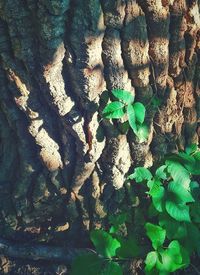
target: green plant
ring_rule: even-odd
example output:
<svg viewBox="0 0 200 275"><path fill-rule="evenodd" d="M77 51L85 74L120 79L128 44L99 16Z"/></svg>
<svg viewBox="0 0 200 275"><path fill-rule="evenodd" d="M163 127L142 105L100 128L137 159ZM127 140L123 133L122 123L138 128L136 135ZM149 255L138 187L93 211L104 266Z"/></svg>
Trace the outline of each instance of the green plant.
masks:
<svg viewBox="0 0 200 275"><path fill-rule="evenodd" d="M148 222L142 222L144 229L140 231L140 236L137 236L136 231L131 229L131 217L132 209L127 209L109 218L110 227L109 232L102 230L93 230L90 234L90 238L96 250L79 256L73 263L71 275L76 275L81 274L86 275L123 275L123 264L131 259L139 257L145 259L145 274L168 274L180 269L186 268L190 263L190 256L195 253L200 256L200 188L198 183L194 178L200 175L200 152L196 144L186 148L185 152L181 152L165 156L164 164L156 168L152 167L151 171L143 167L137 167L127 180L132 185L137 182L141 185L148 200L141 205L141 209L149 204L148 218ZM150 241L152 248L140 242L147 237ZM138 188L135 184L134 189Z"/></svg>
<svg viewBox="0 0 200 275"><path fill-rule="evenodd" d="M198 182L193 180L192 176L200 175L200 152L196 145L192 145L183 152L166 156L164 164L156 169L154 175L147 169L143 167L139 167L135 169L134 173L129 176L130 181L134 179L137 183L146 183L147 190L146 192L152 201L149 210L149 216L154 222L157 221L157 225L150 223L145 224L146 233L152 244L154 250L148 253L145 261L146 265L145 270L147 274L152 274L158 272L161 274L166 274L185 267L189 265L191 253L199 253L200 241L200 214L199 210L200 204L200 188Z"/></svg>
<svg viewBox="0 0 200 275"><path fill-rule="evenodd" d="M139 248L135 239L133 236L128 236L128 238L121 237L118 233L120 226L126 222L128 218L127 213L121 213L115 217L111 217L110 221L113 220L113 224L110 229L109 233L103 230L92 230L90 234L90 238L95 248L96 252L85 253L76 258L74 262L73 262L71 275L77 275L81 274L86 275L123 275L123 271L120 262L126 261L139 255Z"/></svg>
<svg viewBox="0 0 200 275"><path fill-rule="evenodd" d="M111 119L119 119L125 116L126 116L128 124L138 138L140 142L142 142L146 140L148 136L148 128L145 123L144 125L145 114L146 110L144 105L142 103L138 102L134 102L135 97L130 92L120 89L116 89L112 90L112 95L119 101L114 101L108 104L107 105L104 109L102 113L104 118Z"/></svg>

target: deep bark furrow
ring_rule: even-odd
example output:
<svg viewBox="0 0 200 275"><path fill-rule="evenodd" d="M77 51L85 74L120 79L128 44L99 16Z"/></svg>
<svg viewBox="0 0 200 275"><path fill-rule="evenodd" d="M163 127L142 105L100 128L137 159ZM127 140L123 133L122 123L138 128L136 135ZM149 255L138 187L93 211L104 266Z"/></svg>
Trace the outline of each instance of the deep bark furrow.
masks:
<svg viewBox="0 0 200 275"><path fill-rule="evenodd" d="M185 39L184 37L186 29L186 17L185 19L186 4L184 0L179 2L175 1L170 11L171 11L170 16L170 31L169 52L169 75L175 78L180 75L186 65L185 62Z"/></svg>
<svg viewBox="0 0 200 275"><path fill-rule="evenodd" d="M122 30L122 49L124 60L129 72L134 87L146 87L149 83L149 76L150 72L149 67L150 62L149 57L149 43L147 33L147 28L146 19L144 14L140 6L134 1L128 1L126 9L126 17L124 23L124 27Z"/></svg>
<svg viewBox="0 0 200 275"><path fill-rule="evenodd" d="M163 92L166 86L166 82L168 74L168 69L169 61L168 63L169 54L168 50L169 40L169 23L170 19L169 14L169 4L163 5L162 2L158 3L157 1L139 1L141 4L145 13L148 29L149 51L149 56L154 67L155 80L158 92Z"/></svg>

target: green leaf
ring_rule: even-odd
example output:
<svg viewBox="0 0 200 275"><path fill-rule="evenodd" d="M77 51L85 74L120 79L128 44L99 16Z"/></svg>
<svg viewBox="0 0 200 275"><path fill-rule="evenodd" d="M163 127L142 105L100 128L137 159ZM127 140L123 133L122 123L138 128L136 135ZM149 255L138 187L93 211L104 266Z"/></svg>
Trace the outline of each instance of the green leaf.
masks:
<svg viewBox="0 0 200 275"><path fill-rule="evenodd" d="M117 119L123 117L124 113L125 115L124 108L124 104L120 102L115 101L113 102L112 102L105 107L102 113L105 118L112 119Z"/></svg>
<svg viewBox="0 0 200 275"><path fill-rule="evenodd" d="M143 125L137 125L137 130L138 128L137 132L137 136L139 140L140 143L144 142L148 139L149 133L149 129L146 124L141 124Z"/></svg>
<svg viewBox="0 0 200 275"><path fill-rule="evenodd" d="M178 157L180 157L180 162L182 162L184 166L188 171L189 172L194 175L200 175L200 162L197 158L196 160L197 153L195 153L192 155L187 155L187 154L183 152L179 152Z"/></svg>
<svg viewBox="0 0 200 275"><path fill-rule="evenodd" d="M167 200L165 205L167 213L176 220L179 221L191 222L190 221L189 206L188 206L184 204L177 204L176 202L169 200Z"/></svg>
<svg viewBox="0 0 200 275"><path fill-rule="evenodd" d="M167 169L168 171L171 175L174 181L178 183L183 185L186 189L189 189L190 179L190 175L188 171L179 163L175 161L171 160L166 160Z"/></svg>
<svg viewBox="0 0 200 275"><path fill-rule="evenodd" d="M90 234L90 238L94 245L98 253L105 257L109 257L110 258L116 255L116 249L120 247L120 243L117 239L113 238L110 234L102 230L92 230Z"/></svg>
<svg viewBox="0 0 200 275"><path fill-rule="evenodd" d="M147 230L147 235L151 241L152 243L153 248L156 249L162 245L164 243L166 235L166 230L161 227L150 223L146 223L145 226L146 232Z"/></svg>
<svg viewBox="0 0 200 275"><path fill-rule="evenodd" d="M179 152L178 154L172 154L168 155L167 159L174 162L178 163L183 166L184 166L184 168L188 170L188 173L191 173L193 175L200 175L200 159L199 161L196 157L198 154L198 152L191 155L189 155L183 152Z"/></svg>
<svg viewBox="0 0 200 275"><path fill-rule="evenodd" d="M155 208L158 212L163 212L164 210L164 205L165 191L164 187L160 186L156 191L156 192L154 191L152 198L152 202Z"/></svg>
<svg viewBox="0 0 200 275"><path fill-rule="evenodd" d="M147 183L147 185L150 190L148 193L152 196L154 196L154 194L156 194L159 189L159 187L162 185L161 181L155 178L152 179L154 180L149 180Z"/></svg>
<svg viewBox="0 0 200 275"><path fill-rule="evenodd" d="M135 134L137 134L137 127L136 123L135 112L133 106L129 104L127 107L127 113L128 119L130 126Z"/></svg>
<svg viewBox="0 0 200 275"><path fill-rule="evenodd" d="M155 251L150 252L148 253L146 258L145 261L146 266L145 267L145 271L150 271L155 267L158 257L157 252Z"/></svg>
<svg viewBox="0 0 200 275"><path fill-rule="evenodd" d="M180 245L178 241L172 241L169 245L167 249L160 251L160 254L162 258L162 269L169 272L174 272L174 271L179 269L183 266L182 264L182 260L181 249Z"/></svg>
<svg viewBox="0 0 200 275"><path fill-rule="evenodd" d="M130 104L134 102L134 98L136 97L129 92L121 89L114 89L113 91L112 89L112 94L117 98L120 100L121 100L125 103Z"/></svg>
<svg viewBox="0 0 200 275"><path fill-rule="evenodd" d="M198 148L197 144L192 144L188 146L187 146L185 150L185 152L189 155L195 152Z"/></svg>
<svg viewBox="0 0 200 275"><path fill-rule="evenodd" d="M194 202L194 199L191 193L185 188L180 184L173 181L171 181L168 185L168 191L170 194L170 198L174 200L177 204L181 203L185 203Z"/></svg>
<svg viewBox="0 0 200 275"><path fill-rule="evenodd" d="M106 263L105 266L101 272L102 273L97 274L97 273L94 275L123 275L123 273L122 269L118 263L111 261L110 261ZM81 272L80 274L82 274Z"/></svg>
<svg viewBox="0 0 200 275"><path fill-rule="evenodd" d="M187 237L187 229L185 225L185 223L176 221L176 220L171 217L166 213L164 213L159 216L159 225L166 229L166 233L167 237L169 240L174 239L181 239Z"/></svg>
<svg viewBox="0 0 200 275"><path fill-rule="evenodd" d="M162 212L164 211L164 204L165 190L163 186L160 186L163 184L156 178L152 180L149 180L147 184L147 185L150 189L151 190L147 193L152 197L152 202L157 211Z"/></svg>
<svg viewBox="0 0 200 275"><path fill-rule="evenodd" d="M96 254L90 253L86 253L82 255L81 255L76 258L75 259L72 264L72 269L70 273L70 275L95 275L100 274L102 268L103 260L104 259L100 259Z"/></svg>
<svg viewBox="0 0 200 275"><path fill-rule="evenodd" d="M185 163L192 163L190 164L194 163L195 160L194 159L191 155L189 155L184 152L179 152L177 156L181 158L180 159L184 162L183 163L187 162Z"/></svg>
<svg viewBox="0 0 200 275"><path fill-rule="evenodd" d="M128 239L120 239L120 241L121 247L117 249L116 253L118 257L123 258L131 258L137 257L140 253L140 249L138 245L137 244L136 240L133 236L129 236Z"/></svg>
<svg viewBox="0 0 200 275"><path fill-rule="evenodd" d="M193 156L196 160L200 160L200 151L198 151L194 153Z"/></svg>
<svg viewBox="0 0 200 275"><path fill-rule="evenodd" d="M145 108L143 104L139 102L137 102L133 104L133 107L135 111L136 122L137 121L142 124L144 122L145 114Z"/></svg>
<svg viewBox="0 0 200 275"><path fill-rule="evenodd" d="M152 175L150 171L146 168L142 167L137 167L139 168L135 168L134 173L128 176L128 179L136 179L134 180L138 183L141 182L145 180L149 180L152 179Z"/></svg>
<svg viewBox="0 0 200 275"><path fill-rule="evenodd" d="M165 165L160 166L158 169L157 169L155 174L157 178L165 180L167 179L167 176L165 170L167 166Z"/></svg>
<svg viewBox="0 0 200 275"><path fill-rule="evenodd" d="M180 244L177 240L173 240L169 245L167 249L159 249L159 257L157 257L156 268L156 269L160 271L159 275L160 273L164 274L166 272L170 273L175 271L179 269L185 268L189 263L189 256L187 252Z"/></svg>
<svg viewBox="0 0 200 275"><path fill-rule="evenodd" d="M200 161L195 160L193 163L185 163L184 165L185 167L188 171L190 173L193 175L200 175Z"/></svg>

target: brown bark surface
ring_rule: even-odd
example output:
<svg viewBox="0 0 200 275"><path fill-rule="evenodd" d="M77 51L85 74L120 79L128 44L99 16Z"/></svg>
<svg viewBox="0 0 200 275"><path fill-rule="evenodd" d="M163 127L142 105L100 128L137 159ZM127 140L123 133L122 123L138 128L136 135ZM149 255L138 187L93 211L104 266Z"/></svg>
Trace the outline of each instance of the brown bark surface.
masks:
<svg viewBox="0 0 200 275"><path fill-rule="evenodd" d="M0 236L12 242L25 243L50 243L54 245L73 247L88 247L88 229L106 225L108 214L115 214L120 207L129 203L128 190L124 184L128 172L138 165L151 166L153 161L158 161L164 154L198 141L200 110L200 21L199 4L197 0L177 0L171 1L159 0L108 0L0 0ZM101 111L105 107L110 91L115 88L122 88L136 95L136 100L142 102L147 108L146 122L149 128L149 136L146 142L140 143L131 132L125 133L119 123L101 119ZM11 264L10 259L2 258L1 270L2 274L44 274L49 271L44 264L39 265L38 271L31 270L31 264L26 268L26 263ZM157 109L151 103L154 96L160 97L164 103Z"/></svg>

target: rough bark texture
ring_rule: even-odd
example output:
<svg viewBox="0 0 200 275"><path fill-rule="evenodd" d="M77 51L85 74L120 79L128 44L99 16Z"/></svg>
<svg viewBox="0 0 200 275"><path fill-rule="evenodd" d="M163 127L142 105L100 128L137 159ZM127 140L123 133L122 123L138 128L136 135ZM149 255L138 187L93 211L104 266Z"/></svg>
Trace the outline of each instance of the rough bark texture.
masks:
<svg viewBox="0 0 200 275"><path fill-rule="evenodd" d="M200 21L199 4L197 0L150 0L83 0L0 0L0 236L15 242L47 243L77 247L87 246L87 233L90 228L105 226L108 213L114 213L127 202L127 191L124 185L125 178L130 169L139 165L151 166L153 160L157 160L166 153L198 140L200 111ZM100 114L106 103L107 94L114 88L122 88L135 94L137 100L143 102L147 109L146 121L150 130L148 141L140 144L132 133L124 134L120 124L102 120ZM18 270L14 265L5 265L2 257L2 272L13 274L45 274L42 269L36 272L21 265ZM155 94L164 100L157 112L149 102Z"/></svg>

